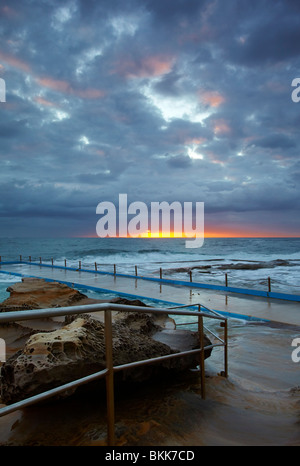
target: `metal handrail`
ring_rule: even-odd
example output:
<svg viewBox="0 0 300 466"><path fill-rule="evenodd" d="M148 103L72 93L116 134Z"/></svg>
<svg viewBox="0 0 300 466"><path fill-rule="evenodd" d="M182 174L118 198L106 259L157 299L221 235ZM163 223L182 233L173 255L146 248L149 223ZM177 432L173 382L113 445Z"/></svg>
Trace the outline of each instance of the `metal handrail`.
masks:
<svg viewBox="0 0 300 466"><path fill-rule="evenodd" d="M178 306L177 308L158 308L108 303L101 303L87 305L33 310L13 311L0 313L0 325L4 323L15 322L38 318L63 316L104 311L106 365L106 369L49 390L12 404L0 409L0 417L4 416L18 410L29 406L40 401L46 400L71 388L75 388L82 385L104 377L106 378L107 407L107 444L110 446L114 445L115 433L114 383L114 373L119 371L144 365L157 363L172 358L189 356L193 354L200 354L201 386L201 392L202 398L205 398L205 375L204 354L205 350L220 346L224 346L224 370L219 374L228 377L227 350L227 318L215 313L211 313L209 309L203 306L209 313L200 311L202 305L198 305L198 311L189 311L183 308L190 307L194 307L195 305ZM112 311L127 312L135 312L161 314L181 315L190 316L198 316L199 349L195 349L162 356L115 366L113 364L112 317ZM220 320L223 322L220 325L224 327L224 340L218 339L223 343L218 343L204 346L203 317Z"/></svg>

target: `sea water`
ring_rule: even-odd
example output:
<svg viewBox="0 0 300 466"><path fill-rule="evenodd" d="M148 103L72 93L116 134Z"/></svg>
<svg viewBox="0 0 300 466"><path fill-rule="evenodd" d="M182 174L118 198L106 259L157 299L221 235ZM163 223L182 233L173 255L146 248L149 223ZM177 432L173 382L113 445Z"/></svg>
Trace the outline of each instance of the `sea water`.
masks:
<svg viewBox="0 0 300 466"><path fill-rule="evenodd" d="M300 294L300 238L207 238L201 248L189 249L185 247L185 239L175 238L154 239L148 238L79 238L36 239L0 238L0 255L3 261L10 261L19 260L21 255L25 262L31 255L31 260L38 262L42 258L43 263L51 264L52 258L55 265L64 265L66 260L69 267L77 267L80 260L82 268L94 268L96 261L98 270L112 272L115 263L118 273L134 274L136 265L139 275L159 277L160 269L162 269L163 277L189 281L191 270L193 282L225 285L225 274L227 274L228 286L241 287L268 291L268 277L271 278L272 291L293 294ZM0 298L4 296L7 283L16 280L0 274Z"/></svg>

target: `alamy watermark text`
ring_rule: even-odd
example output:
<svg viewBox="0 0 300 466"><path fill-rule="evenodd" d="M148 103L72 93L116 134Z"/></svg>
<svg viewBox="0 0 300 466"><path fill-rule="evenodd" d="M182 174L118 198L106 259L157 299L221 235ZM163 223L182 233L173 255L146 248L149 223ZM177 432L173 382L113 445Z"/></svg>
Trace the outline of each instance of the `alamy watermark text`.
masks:
<svg viewBox="0 0 300 466"><path fill-rule="evenodd" d="M96 230L98 236L103 238L106 237L171 237L194 238L194 239L186 240L185 244L186 248L200 248L204 242L204 202L195 202L195 210L192 202L186 202L182 203L175 201L170 204L166 201L160 202L151 202L150 211L146 203L139 201L133 202L128 205L127 194L119 194L119 203L118 210L112 202L106 201L100 202L96 209L96 214L102 215L97 223Z"/></svg>
<svg viewBox="0 0 300 466"><path fill-rule="evenodd" d="M296 348L292 351L292 353L291 357L293 362L298 363L300 362L300 338L296 338L294 339L293 340L291 346Z"/></svg>
<svg viewBox="0 0 300 466"><path fill-rule="evenodd" d="M294 78L291 85L292 87L296 87L295 88L292 92L291 97L293 102L297 103L300 102L300 78Z"/></svg>
<svg viewBox="0 0 300 466"><path fill-rule="evenodd" d="M2 78L0 78L0 102L6 102L6 84L4 79Z"/></svg>

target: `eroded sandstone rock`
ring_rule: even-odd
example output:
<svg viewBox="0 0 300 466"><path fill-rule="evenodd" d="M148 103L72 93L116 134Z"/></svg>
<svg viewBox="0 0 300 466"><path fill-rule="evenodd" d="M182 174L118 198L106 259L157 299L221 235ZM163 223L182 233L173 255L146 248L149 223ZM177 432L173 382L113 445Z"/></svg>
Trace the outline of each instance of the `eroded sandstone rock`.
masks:
<svg viewBox="0 0 300 466"><path fill-rule="evenodd" d="M1 312L36 309L41 309L55 307L61 307L84 304L94 301L87 298L87 296L72 288L62 283L56 282L49 282L43 279L31 278L27 278L22 278L22 282L19 282L7 288L7 291L11 294L8 298L0 304L0 312Z"/></svg>
<svg viewBox="0 0 300 466"><path fill-rule="evenodd" d="M105 357L104 324L88 315L83 315L79 317L68 318L69 322L63 328L50 332L41 332L31 336L25 345L24 349L18 352L1 367L1 401L8 404L82 377L101 370L105 368ZM152 315L148 314L138 315L137 321L131 314L113 322L113 358L115 366L174 353L179 351L166 344L152 337L165 330L159 329ZM145 366L124 371L123 378L131 380L145 380L158 370L183 370L196 365L200 359L196 356L186 358L177 358L161 362L157 365ZM194 333L190 332L192 344L197 346L197 337Z"/></svg>

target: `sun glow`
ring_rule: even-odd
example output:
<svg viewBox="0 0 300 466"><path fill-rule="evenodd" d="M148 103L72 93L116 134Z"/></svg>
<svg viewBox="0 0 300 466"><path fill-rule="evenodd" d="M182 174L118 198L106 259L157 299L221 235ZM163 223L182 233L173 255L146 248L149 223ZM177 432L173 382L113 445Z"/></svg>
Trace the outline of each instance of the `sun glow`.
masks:
<svg viewBox="0 0 300 466"><path fill-rule="evenodd" d="M183 118L187 119L192 122L197 123L202 123L211 113L210 111L205 109L199 112L199 106L197 101L193 97L189 96L182 97L164 96L155 92L150 84L143 87L142 91L144 95L148 98L149 102L154 106L160 111L162 116L166 122L170 122L174 119L178 118L179 119ZM152 84L155 84L156 80L152 79Z"/></svg>
<svg viewBox="0 0 300 466"><path fill-rule="evenodd" d="M185 234L181 231L164 231L154 231L148 230L146 231L141 233L138 237L143 238L153 238L151 239L160 238L191 238L195 237L195 233L191 233L191 235Z"/></svg>
<svg viewBox="0 0 300 466"><path fill-rule="evenodd" d="M188 148L188 156L192 159L198 159L203 160L203 158L204 158L202 154L197 152L196 147L197 146L193 146Z"/></svg>

